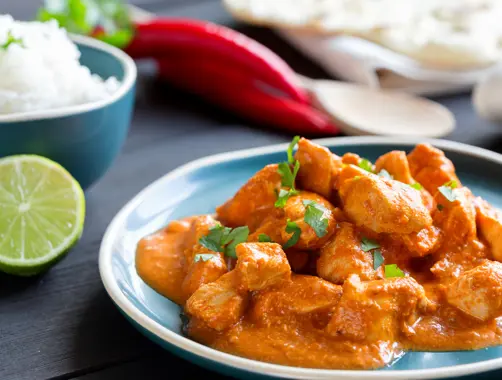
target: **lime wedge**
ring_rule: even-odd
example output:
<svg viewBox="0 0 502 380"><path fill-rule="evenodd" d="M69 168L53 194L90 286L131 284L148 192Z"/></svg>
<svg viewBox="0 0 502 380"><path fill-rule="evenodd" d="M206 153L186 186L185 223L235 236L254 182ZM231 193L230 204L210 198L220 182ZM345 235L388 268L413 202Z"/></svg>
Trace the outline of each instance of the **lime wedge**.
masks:
<svg viewBox="0 0 502 380"><path fill-rule="evenodd" d="M77 181L60 165L46 158L33 155L18 155L0 159L0 270L16 275L29 276L42 272L61 259L78 240L82 234L85 216L85 199L83 191Z"/></svg>

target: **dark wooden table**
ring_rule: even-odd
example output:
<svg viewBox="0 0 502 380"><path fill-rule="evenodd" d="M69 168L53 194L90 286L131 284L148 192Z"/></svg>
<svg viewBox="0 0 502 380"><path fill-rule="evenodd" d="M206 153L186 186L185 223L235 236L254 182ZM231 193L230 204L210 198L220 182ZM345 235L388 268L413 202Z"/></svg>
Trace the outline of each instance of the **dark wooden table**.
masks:
<svg viewBox="0 0 502 380"><path fill-rule="evenodd" d="M208 372L165 352L137 333L122 317L109 299L101 283L98 272L98 250L105 228L119 209L140 190L154 180L178 166L196 158L220 152L287 141L291 136L249 123L155 80L149 67L141 67L135 115L128 140L120 156L113 167L102 180L86 193L88 214L83 238L67 258L46 274L37 278L21 279L0 274L0 380L71 378L86 380L111 379L165 379L222 378L222 376ZM132 3L161 14L207 19L237 28L273 48L299 72L314 77L326 77L324 72L288 46L270 31L238 24L225 12L218 0L136 0ZM448 138L502 152L502 127L480 120L473 111L468 94L439 98L440 102L449 107L457 117L459 128ZM0 1L0 13L10 13L20 19L32 19L40 1L34 0Z"/></svg>

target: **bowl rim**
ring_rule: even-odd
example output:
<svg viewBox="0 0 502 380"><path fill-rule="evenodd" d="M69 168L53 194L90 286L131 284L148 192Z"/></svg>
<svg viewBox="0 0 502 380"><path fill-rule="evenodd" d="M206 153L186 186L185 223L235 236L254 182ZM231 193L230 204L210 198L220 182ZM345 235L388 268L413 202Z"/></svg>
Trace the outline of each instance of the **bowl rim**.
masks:
<svg viewBox="0 0 502 380"><path fill-rule="evenodd" d="M142 312L126 297L120 289L114 275L112 262L114 241L127 216L141 203L145 196L157 186L198 169L219 163L283 151L287 149L288 143L274 145L222 153L201 158L187 163L164 175L147 186L122 207L113 219L106 230L100 247L99 258L99 271L105 289L115 304L132 320L145 330L177 348L199 357L225 366L234 367L247 372L292 379L393 379L406 380L411 378L418 379L439 379L479 373L502 368L502 357L469 364L426 369L385 371L365 370L336 370L301 368L268 363L245 358L218 351L189 339L166 328ZM391 144L406 146L427 142L441 148L494 162L502 166L502 155L485 149L457 142L437 139L425 139L410 137L391 137L359 136L357 137L341 137L317 139L313 141L319 144L334 147L358 144L362 146L373 145L387 145Z"/></svg>
<svg viewBox="0 0 502 380"><path fill-rule="evenodd" d="M31 111L0 115L0 128L3 123L19 122L49 119L77 115L105 107L115 102L124 96L135 84L137 77L137 68L133 59L127 54L121 50L109 44L90 37L68 33L71 40L76 44L94 49L108 54L112 56L120 62L124 70L124 77L120 84L119 88L110 96L104 99L93 102L52 109L44 110Z"/></svg>

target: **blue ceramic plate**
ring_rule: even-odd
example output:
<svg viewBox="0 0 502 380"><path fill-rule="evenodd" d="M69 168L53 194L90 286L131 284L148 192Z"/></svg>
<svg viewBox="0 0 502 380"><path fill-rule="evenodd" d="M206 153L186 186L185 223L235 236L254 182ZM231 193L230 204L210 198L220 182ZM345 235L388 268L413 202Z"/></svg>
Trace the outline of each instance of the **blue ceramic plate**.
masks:
<svg viewBox="0 0 502 380"><path fill-rule="evenodd" d="M196 214L213 213L216 207L227 199L257 171L267 164L284 160L287 144L278 145L217 155L198 160L183 166L159 179L144 190L126 205L113 220L106 233L101 246L99 263L102 280L108 293L126 317L146 336L172 352L205 367L241 378L268 376L301 379L421 379L442 378L466 375L502 368L502 347L466 352L410 352L390 368L371 371L320 370L289 367L255 361L223 353L197 343L183 336L180 330L179 307L148 287L136 274L134 259L137 242L144 236L158 230L172 220ZM471 188L474 193L482 196L497 207L502 207L502 155L467 145L439 140L430 140L434 145L444 150L455 165L461 181ZM346 152L354 152L373 161L380 155L391 150L411 150L417 140L373 137L325 138L318 141L340 155Z"/></svg>

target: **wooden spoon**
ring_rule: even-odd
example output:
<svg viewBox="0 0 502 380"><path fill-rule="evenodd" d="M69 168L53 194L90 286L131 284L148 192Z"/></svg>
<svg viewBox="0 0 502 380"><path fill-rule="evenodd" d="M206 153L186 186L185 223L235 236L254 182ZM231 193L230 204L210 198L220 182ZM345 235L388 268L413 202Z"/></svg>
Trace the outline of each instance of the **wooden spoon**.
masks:
<svg viewBox="0 0 502 380"><path fill-rule="evenodd" d="M351 135L382 135L405 136L438 137L444 136L452 132L455 127L455 117L446 107L427 99L401 92L371 88L365 86L329 80L314 80L300 76L301 84L311 93L315 106L330 115L336 125L345 133Z"/></svg>

